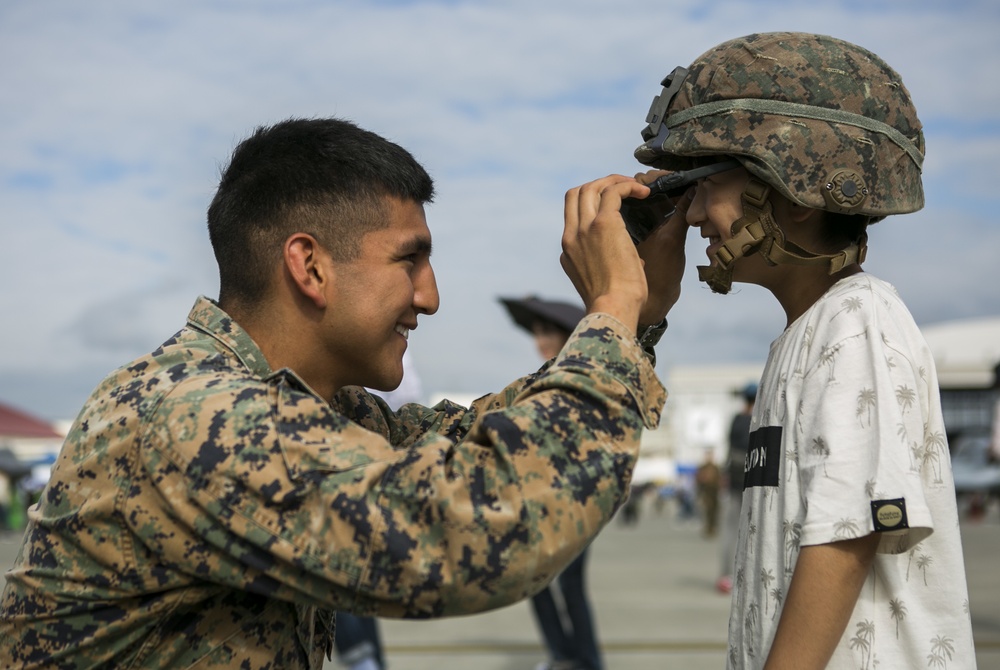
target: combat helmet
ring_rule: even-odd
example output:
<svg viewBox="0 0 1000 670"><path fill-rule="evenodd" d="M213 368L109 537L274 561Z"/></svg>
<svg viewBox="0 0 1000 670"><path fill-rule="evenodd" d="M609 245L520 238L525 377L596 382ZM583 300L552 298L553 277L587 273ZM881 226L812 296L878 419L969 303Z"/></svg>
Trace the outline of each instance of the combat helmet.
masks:
<svg viewBox="0 0 1000 670"><path fill-rule="evenodd" d="M716 292L725 293L730 289L733 262L744 255L761 252L769 263L828 264L831 275L850 263L864 261L866 238L835 255L814 254L786 241L770 214L769 194L772 188L799 205L839 213L860 215L873 222L892 214L913 212L924 206L921 173L924 151L922 128L909 94L897 73L878 56L856 45L832 37L805 33L782 32L754 34L724 42L698 57L689 68L677 68L662 81L663 91L653 101L642 132L644 143L634 151L639 162L661 169L682 170L730 157L738 160L753 177L743 195L744 217L733 224L733 237L717 255L718 264L698 271Z"/></svg>

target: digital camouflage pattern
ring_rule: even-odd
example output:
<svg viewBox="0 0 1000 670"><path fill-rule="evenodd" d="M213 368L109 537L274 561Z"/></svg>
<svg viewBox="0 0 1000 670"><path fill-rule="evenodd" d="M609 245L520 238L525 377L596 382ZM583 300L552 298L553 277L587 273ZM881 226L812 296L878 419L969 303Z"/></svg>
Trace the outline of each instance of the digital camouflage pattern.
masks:
<svg viewBox="0 0 1000 670"><path fill-rule="evenodd" d="M732 156L741 161L747 170L793 201L808 207L867 215L876 218L919 210L924 204L921 176L924 147L922 127L908 92L898 74L878 56L858 46L832 37L801 33L782 32L755 34L724 42L696 59L665 113L666 138L645 143L636 149L635 157L644 164L668 170L687 169L709 157ZM851 202L842 210L827 199L840 169L859 175L867 192L861 202Z"/></svg>
<svg viewBox="0 0 1000 670"><path fill-rule="evenodd" d="M331 646L334 609L390 617L433 617L473 613L507 605L536 592L566 565L609 520L626 495L642 428L657 425L665 394L633 336L610 315L586 316L553 364L466 408L445 401L433 408L408 404L393 414L384 402L356 387L345 388L328 405L289 370L273 371L249 336L210 300L201 297L192 310L186 327L156 350L111 374L91 396L70 432L39 505L32 508L24 542L0 602L0 668L320 668Z"/></svg>

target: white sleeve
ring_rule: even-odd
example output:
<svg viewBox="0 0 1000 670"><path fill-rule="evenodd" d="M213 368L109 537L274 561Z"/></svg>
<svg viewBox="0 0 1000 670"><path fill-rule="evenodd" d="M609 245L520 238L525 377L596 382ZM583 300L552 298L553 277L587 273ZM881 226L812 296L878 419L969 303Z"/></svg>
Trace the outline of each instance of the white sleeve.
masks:
<svg viewBox="0 0 1000 670"><path fill-rule="evenodd" d="M823 544L879 532L884 534L878 551L888 553L905 552L932 532L933 526L924 489L942 476L940 467L935 468L935 459L947 458L947 445L942 432L938 438L925 430L929 386L911 352L916 341L887 314L872 310L859 310L855 313L839 312L832 319L817 324L810 367L805 373L801 405L794 428L799 446L799 471L801 495L809 503L801 537L801 545Z"/></svg>

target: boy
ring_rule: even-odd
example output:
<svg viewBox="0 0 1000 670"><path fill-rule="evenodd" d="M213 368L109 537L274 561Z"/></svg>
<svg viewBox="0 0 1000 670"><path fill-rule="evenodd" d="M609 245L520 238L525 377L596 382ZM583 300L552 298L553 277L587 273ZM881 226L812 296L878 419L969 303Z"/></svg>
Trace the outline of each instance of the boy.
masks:
<svg viewBox="0 0 1000 670"><path fill-rule="evenodd" d="M921 125L900 76L872 52L838 39L803 33L754 34L720 44L664 80L664 92L654 100L636 157L656 169L681 170L735 158L739 165L701 180L686 194L686 221L707 239L710 265L699 269L699 277L718 293L728 293L733 280L761 285L772 293L786 312L786 329L771 346L751 424L729 633L730 668L857 668L976 667L956 507L934 363L918 329L893 287L863 272L868 225L887 216L922 208L921 164L925 153Z"/></svg>

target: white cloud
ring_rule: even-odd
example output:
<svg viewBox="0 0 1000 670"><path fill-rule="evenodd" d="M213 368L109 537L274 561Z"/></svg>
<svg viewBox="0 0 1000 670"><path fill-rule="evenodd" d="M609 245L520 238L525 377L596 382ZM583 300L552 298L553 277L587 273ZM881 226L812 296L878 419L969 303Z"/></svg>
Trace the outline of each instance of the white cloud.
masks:
<svg viewBox="0 0 1000 670"><path fill-rule="evenodd" d="M871 47L901 72L928 128L927 190L931 211L878 225L870 267L895 282L923 321L997 312L992 289L968 278L993 272L988 249L997 247L990 214L998 209L991 167L1000 137L995 119L1000 88L987 84L1000 63L998 11L989 3L885 2L874 8L851 0L808 6L793 2L651 3L626 9L605 1L417 2L179 2L149 6L117 0L34 3L16 0L0 6L0 59L17 65L0 70L6 105L0 111L0 305L6 324L0 349L0 398L42 398L36 412L63 417L84 399L78 389L68 398L24 389L33 379L49 388L61 374L79 379L143 351L174 332L197 293L215 294L216 278L203 220L221 163L253 126L292 116L343 115L409 148L438 179L439 199L429 210L443 304L439 315L424 321L411 340L426 391L479 391L494 387L536 363L533 350L508 323L495 296L533 292L567 298L574 294L558 265L562 196L566 188L610 172L632 173L641 169L630 156L661 76L722 40L759 30L809 30L831 34ZM673 316L663 361L746 360L763 352L782 324L774 299L750 287L728 298L713 295L695 282L693 267L704 255L695 244L684 295Z"/></svg>

